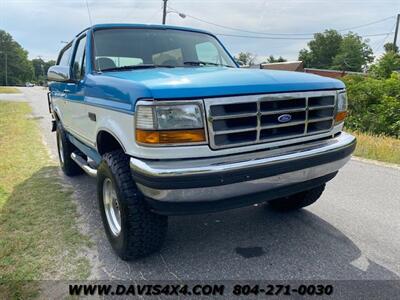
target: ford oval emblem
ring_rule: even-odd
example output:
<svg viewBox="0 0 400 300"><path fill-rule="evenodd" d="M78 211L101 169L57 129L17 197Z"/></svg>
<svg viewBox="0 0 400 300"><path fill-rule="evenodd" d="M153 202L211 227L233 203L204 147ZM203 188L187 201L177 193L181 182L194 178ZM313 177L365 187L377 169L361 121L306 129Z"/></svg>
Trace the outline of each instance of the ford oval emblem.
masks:
<svg viewBox="0 0 400 300"><path fill-rule="evenodd" d="M289 114L284 114L280 115L277 119L280 123L286 123L292 120L292 116Z"/></svg>

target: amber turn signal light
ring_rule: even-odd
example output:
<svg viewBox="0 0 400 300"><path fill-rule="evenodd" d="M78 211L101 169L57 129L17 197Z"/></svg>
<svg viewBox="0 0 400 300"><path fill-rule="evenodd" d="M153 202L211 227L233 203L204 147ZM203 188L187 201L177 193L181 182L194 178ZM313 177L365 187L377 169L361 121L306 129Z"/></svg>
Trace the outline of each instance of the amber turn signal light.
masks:
<svg viewBox="0 0 400 300"><path fill-rule="evenodd" d="M338 122L344 121L344 120L347 116L347 112L345 111L341 111L343 112L338 112L335 117L335 121Z"/></svg>
<svg viewBox="0 0 400 300"><path fill-rule="evenodd" d="M206 139L204 129L180 130L166 130L160 131L146 130L136 129L136 141L140 143L147 144L170 144L189 143L193 143L204 142Z"/></svg>

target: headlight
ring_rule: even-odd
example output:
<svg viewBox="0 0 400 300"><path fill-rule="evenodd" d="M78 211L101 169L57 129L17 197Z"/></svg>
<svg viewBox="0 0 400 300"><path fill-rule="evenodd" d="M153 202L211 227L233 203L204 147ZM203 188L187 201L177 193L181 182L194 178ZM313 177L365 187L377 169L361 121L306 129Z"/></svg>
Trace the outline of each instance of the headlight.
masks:
<svg viewBox="0 0 400 300"><path fill-rule="evenodd" d="M338 94L338 97L336 107L336 112L335 119L336 123L338 123L343 122L347 115L348 103L347 96L346 92L342 92Z"/></svg>
<svg viewBox="0 0 400 300"><path fill-rule="evenodd" d="M156 112L156 116L158 128L162 130L167 129L184 129L203 128L202 116L200 107L197 105L175 105L173 106L156 106L155 110Z"/></svg>
<svg viewBox="0 0 400 300"><path fill-rule="evenodd" d="M167 101L163 103L138 104L136 108L136 139L139 143L155 145L160 144L175 144L198 143L202 143L206 141L203 119L203 113L201 107L201 103L190 104L186 103L182 104L178 103L169 104Z"/></svg>

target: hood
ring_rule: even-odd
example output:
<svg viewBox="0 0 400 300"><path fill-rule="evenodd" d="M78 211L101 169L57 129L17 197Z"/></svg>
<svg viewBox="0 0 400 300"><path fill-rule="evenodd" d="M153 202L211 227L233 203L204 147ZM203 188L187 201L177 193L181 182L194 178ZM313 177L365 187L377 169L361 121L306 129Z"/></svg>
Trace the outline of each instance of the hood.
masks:
<svg viewBox="0 0 400 300"><path fill-rule="evenodd" d="M139 70L134 70L119 72L109 72L103 73L103 77L112 77L134 82L136 85L140 85L145 89L147 89L154 99L179 99L212 97L233 95L266 93L304 91L335 89L341 89L345 87L341 81L316 75L298 72L236 68L218 67L200 67L186 68L162 68Z"/></svg>

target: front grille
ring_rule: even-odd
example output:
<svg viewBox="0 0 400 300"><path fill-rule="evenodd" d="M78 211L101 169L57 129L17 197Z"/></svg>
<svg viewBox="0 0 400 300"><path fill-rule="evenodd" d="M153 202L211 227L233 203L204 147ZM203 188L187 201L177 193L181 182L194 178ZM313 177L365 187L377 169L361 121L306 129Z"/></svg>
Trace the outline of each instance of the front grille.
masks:
<svg viewBox="0 0 400 300"><path fill-rule="evenodd" d="M336 91L327 92L286 93L286 94L263 95L208 99L205 99L211 148L216 149L270 142L295 138L317 134L330 131L334 123L334 119L336 96Z"/></svg>

